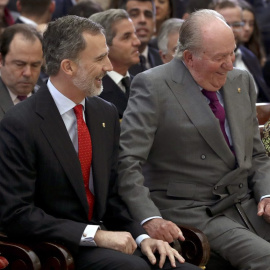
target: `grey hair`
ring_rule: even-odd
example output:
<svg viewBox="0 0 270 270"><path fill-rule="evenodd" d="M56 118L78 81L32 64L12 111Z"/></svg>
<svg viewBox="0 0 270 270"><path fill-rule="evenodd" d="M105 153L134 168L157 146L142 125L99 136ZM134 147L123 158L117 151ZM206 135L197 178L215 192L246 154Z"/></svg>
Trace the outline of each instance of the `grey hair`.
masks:
<svg viewBox="0 0 270 270"><path fill-rule="evenodd" d="M76 62L78 59L78 54L85 49L86 45L85 39L82 34L86 32L94 36L100 34L104 34L104 30L102 26L88 19L72 15L68 15L60 18L56 20L49 23L47 28L43 36L43 49L45 57L46 63L46 71L48 75L56 75L59 71L62 60L67 59L72 60Z"/></svg>
<svg viewBox="0 0 270 270"><path fill-rule="evenodd" d="M187 20L183 23L179 33L179 42L176 50L175 57L182 59L184 50L188 50L194 53L194 54L198 54L201 50L202 36L202 30L203 26L208 25L208 23L217 19L222 20L226 25L226 22L223 16L217 12L213 10L207 9L204 9L191 13Z"/></svg>
<svg viewBox="0 0 270 270"><path fill-rule="evenodd" d="M161 53L166 54L168 50L168 38L170 34L175 33L179 33L179 31L184 21L184 20L176 18L170 18L172 19L167 19L166 21L162 23L157 40L158 48L163 52Z"/></svg>
<svg viewBox="0 0 270 270"><path fill-rule="evenodd" d="M105 30L105 34L107 45L110 46L112 45L112 41L116 34L115 30L114 29L114 25L115 23L124 19L129 19L129 16L127 12L123 9L110 9L105 11L96 13L90 16L89 18L93 21L102 25Z"/></svg>

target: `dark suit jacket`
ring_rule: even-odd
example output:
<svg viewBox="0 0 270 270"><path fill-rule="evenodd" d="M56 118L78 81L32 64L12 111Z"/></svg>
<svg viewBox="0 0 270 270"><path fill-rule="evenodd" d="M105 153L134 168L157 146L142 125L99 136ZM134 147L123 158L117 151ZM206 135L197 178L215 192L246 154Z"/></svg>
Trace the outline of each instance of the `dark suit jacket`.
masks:
<svg viewBox="0 0 270 270"><path fill-rule="evenodd" d="M11 98L9 93L8 91L0 76L0 121L1 121L8 109L14 106L14 105Z"/></svg>
<svg viewBox="0 0 270 270"><path fill-rule="evenodd" d="M151 68L154 67L158 66L162 64L164 64L163 63L160 57L158 50L150 46L148 46L149 50L148 51L148 60L150 64ZM137 65L133 65L129 70L129 73L134 76L141 72L143 72L142 68L141 68L140 64L135 64Z"/></svg>
<svg viewBox="0 0 270 270"><path fill-rule="evenodd" d="M121 119L126 108L128 100L127 96L125 94L119 87L111 78L111 77L107 75L105 76L104 76L102 80L103 84L103 88L104 87L102 92L100 95L101 98L109 102L113 103L116 107L118 111L119 117Z"/></svg>
<svg viewBox="0 0 270 270"><path fill-rule="evenodd" d="M15 20L15 24L24 24L24 22L18 18Z"/></svg>
<svg viewBox="0 0 270 270"><path fill-rule="evenodd" d="M258 60L256 56L248 49L245 46L241 45L239 47L241 51L242 55L242 59L245 64L252 75L258 87L258 92L259 90L257 101L260 102L270 102L270 89L267 85L263 77L262 69L261 68Z"/></svg>
<svg viewBox="0 0 270 270"><path fill-rule="evenodd" d="M71 0L55 0L56 5L55 10L53 14L52 20L53 19L54 19L67 15L69 11L73 6L73 4Z"/></svg>
<svg viewBox="0 0 270 270"><path fill-rule="evenodd" d="M18 239L32 239L36 241L43 240L55 240L64 244L74 252L78 249L81 237L87 224L100 224L104 223L107 228L113 230L129 230L136 237L144 232L141 226L130 219L126 209L115 194L114 185L118 154L119 122L117 111L114 106L97 97L86 99L86 122L91 135L93 150L92 168L95 193L95 202L93 218L90 223L87 217L88 207L79 160L59 112L47 87L43 87L37 93L21 103L13 107L5 116L0 125L0 194L1 200L0 219L4 228L10 237Z"/></svg>

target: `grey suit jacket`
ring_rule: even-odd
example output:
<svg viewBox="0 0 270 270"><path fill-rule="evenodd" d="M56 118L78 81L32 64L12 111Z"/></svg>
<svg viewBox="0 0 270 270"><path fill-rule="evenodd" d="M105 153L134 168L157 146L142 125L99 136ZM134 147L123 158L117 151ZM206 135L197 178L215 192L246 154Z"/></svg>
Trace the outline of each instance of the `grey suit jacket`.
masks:
<svg viewBox="0 0 270 270"><path fill-rule="evenodd" d="M11 98L9 93L6 87L1 78L0 79L0 121L1 121L3 117L7 110L13 106L15 106L14 105Z"/></svg>
<svg viewBox="0 0 270 270"><path fill-rule="evenodd" d="M132 82L130 99L121 126L118 188L123 200L126 202L133 217L140 221L150 217L159 215L178 224L188 224L196 227L205 232L210 240L216 237L229 229L235 227L236 223L229 220L241 221L236 211L232 206L220 214L226 214L230 218L225 226L217 220L208 216L206 212L207 206L211 206L228 196L228 188L231 193L237 193L237 199L244 200L243 207L247 209L247 213L255 228L259 231L270 228L262 219L257 217L256 204L263 195L270 194L270 161L261 142L256 118L254 81L248 72L235 69L229 73L226 83L220 91L223 97L227 120L229 124L235 155L231 151L224 139L218 122L211 110L206 100L188 70L180 60L174 59L170 63L154 68L136 76Z"/></svg>

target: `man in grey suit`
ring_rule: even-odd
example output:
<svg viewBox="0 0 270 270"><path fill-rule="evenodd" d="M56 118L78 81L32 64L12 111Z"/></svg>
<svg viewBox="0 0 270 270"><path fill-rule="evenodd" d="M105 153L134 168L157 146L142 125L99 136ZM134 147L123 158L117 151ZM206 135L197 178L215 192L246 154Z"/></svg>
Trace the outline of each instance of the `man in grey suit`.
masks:
<svg viewBox="0 0 270 270"><path fill-rule="evenodd" d="M185 224L194 226L202 230L208 237L211 248L232 264L235 268L243 270L250 269L269 269L270 261L270 180L270 161L261 142L255 108L256 96L254 82L251 75L246 71L233 69L235 42L233 32L220 14L211 10L202 10L192 14L183 24L180 30L178 47L175 58L168 63L137 75L132 82L130 99L121 126L118 189L122 198L126 203L133 218L141 222L150 236L170 241L177 238L184 239L176 224ZM215 104L210 95L216 96Z"/></svg>
<svg viewBox="0 0 270 270"><path fill-rule="evenodd" d="M1 37L0 52L0 69L1 73L0 84L0 120L2 119L7 110L32 94L39 77L41 67L43 60L43 56L41 40L42 38L36 29L27 25L19 24L21 25L14 25L6 28Z"/></svg>

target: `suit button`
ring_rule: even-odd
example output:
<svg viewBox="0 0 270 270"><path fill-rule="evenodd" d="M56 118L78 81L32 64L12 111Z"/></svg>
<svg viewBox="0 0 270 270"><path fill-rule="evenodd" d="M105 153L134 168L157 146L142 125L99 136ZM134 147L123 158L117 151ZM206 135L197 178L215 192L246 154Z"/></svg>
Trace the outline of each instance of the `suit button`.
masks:
<svg viewBox="0 0 270 270"><path fill-rule="evenodd" d="M217 190L218 188L218 186L216 186L215 185L214 190Z"/></svg>
<svg viewBox="0 0 270 270"><path fill-rule="evenodd" d="M206 159L206 155L202 154L201 157L202 160Z"/></svg>
<svg viewBox="0 0 270 270"><path fill-rule="evenodd" d="M242 188L243 186L243 184L241 182L239 185L239 188Z"/></svg>

